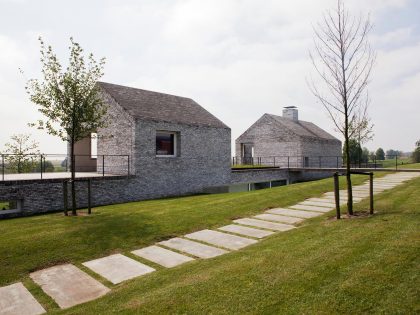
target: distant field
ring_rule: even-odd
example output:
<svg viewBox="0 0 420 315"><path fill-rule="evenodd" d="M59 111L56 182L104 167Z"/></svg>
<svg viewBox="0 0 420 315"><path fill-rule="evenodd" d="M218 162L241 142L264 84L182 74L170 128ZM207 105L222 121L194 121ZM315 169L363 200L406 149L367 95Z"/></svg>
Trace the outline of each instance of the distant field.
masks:
<svg viewBox="0 0 420 315"><path fill-rule="evenodd" d="M3 210L8 210L9 208L9 203L7 202L0 202L0 211Z"/></svg>

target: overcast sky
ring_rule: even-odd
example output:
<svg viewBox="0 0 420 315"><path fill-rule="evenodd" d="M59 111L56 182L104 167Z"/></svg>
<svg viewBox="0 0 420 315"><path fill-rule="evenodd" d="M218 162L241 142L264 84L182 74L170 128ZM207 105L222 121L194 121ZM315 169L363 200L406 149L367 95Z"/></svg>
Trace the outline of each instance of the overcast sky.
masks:
<svg viewBox="0 0 420 315"><path fill-rule="evenodd" d="M283 106L298 106L300 119L314 122L329 132L339 137L325 111L309 91L305 80L312 70L307 51L312 48L312 25L319 20L323 11L334 6L335 0L160 0L112 1L74 0L70 1L52 0L0 0L0 151L12 134L29 132L38 140L44 153L65 153L65 145L57 139L28 127L26 123L35 121L39 116L35 105L30 103L24 89L26 78L39 77L40 71L38 36L42 36L47 43L52 45L61 60L66 61L70 36L80 43L86 52L93 52L95 56L108 58L103 81L193 98L200 104L232 128L232 141L265 113L281 115ZM378 54L377 62L369 89L372 101L369 111L374 123L375 139L366 145L371 150L381 147L411 151L420 136L420 0L345 0L346 6L356 14L370 12L374 27L370 39ZM21 74L17 68L22 68L26 74Z"/></svg>

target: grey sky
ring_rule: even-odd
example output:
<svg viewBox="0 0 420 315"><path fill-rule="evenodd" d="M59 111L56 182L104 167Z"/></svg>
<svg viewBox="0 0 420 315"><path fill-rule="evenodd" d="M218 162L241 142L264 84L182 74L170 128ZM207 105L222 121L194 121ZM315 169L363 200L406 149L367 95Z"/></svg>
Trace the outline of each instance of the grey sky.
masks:
<svg viewBox="0 0 420 315"><path fill-rule="evenodd" d="M104 81L183 96L191 97L231 127L233 140L264 113L281 114L282 106L298 105L300 119L311 121L338 136L324 110L311 94L305 82L312 70L307 53L312 46L312 24L317 22L324 10L334 5L335 0L263 0L156 0L116 1L0 0L0 150L13 133L31 132L41 144L41 150L46 153L65 153L65 145L58 140L26 126L39 117L35 106L29 102L24 90L25 79L18 71L19 66L24 69L26 78L38 77L40 72L38 36L42 35L47 43L52 45L62 60L66 60L70 35L88 52L93 52L97 58L105 56L107 60ZM419 0L345 0L345 4L355 13L370 12L375 26L370 40L379 54L370 87L371 104L370 111L375 127L375 139L366 145L370 150L379 147L410 151L420 136L420 6Z"/></svg>

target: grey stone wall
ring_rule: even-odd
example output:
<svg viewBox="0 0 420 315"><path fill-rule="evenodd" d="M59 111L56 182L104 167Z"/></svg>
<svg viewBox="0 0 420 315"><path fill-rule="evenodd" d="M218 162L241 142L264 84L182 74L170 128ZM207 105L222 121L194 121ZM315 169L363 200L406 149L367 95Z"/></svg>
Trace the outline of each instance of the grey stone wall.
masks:
<svg viewBox="0 0 420 315"><path fill-rule="evenodd" d="M286 128L282 128L266 115L264 115L258 120L235 141L235 154L237 159L241 162L242 148L241 144L246 143L251 143L254 147L254 157L261 157L261 164L277 166L284 167L303 167L305 163L304 157L309 157L307 167L319 167L320 155L322 167L337 167L337 156L341 156L341 144L336 140L328 140L316 138L311 138L300 137Z"/></svg>
<svg viewBox="0 0 420 315"><path fill-rule="evenodd" d="M102 96L105 103L108 104L107 117L107 127L98 130L98 150L97 169L99 173L105 171L106 174L115 174L120 175L127 174L129 167L130 169L130 174L135 174L134 154L136 149L135 146L135 119L127 113L108 93L102 91ZM105 155L105 161L103 161L102 155ZM130 160L130 167L128 164L128 160Z"/></svg>
<svg viewBox="0 0 420 315"><path fill-rule="evenodd" d="M143 192L146 196L158 196L174 195L201 192L203 188L214 186L227 185L230 181L230 146L231 136L230 129L198 126L193 126L160 122L138 120L136 126L136 135L135 146L137 150L134 158L137 177L142 180ZM156 157L156 135L157 131L177 132L178 153L176 157Z"/></svg>

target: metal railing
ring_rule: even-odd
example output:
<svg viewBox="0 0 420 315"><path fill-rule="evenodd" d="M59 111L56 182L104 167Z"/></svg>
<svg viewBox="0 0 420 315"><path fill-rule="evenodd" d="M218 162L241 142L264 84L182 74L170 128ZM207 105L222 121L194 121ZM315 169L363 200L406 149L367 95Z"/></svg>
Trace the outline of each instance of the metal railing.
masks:
<svg viewBox="0 0 420 315"><path fill-rule="evenodd" d="M232 157L232 168L259 167L292 168L341 168L345 167L345 161L343 156L305 156L300 155L296 156L276 156L254 157ZM408 160L397 155L388 155L383 159L371 155L366 159L351 159L351 168L370 168L374 169L381 168L393 168L398 169L399 165L407 164Z"/></svg>
<svg viewBox="0 0 420 315"><path fill-rule="evenodd" d="M38 179L65 178L71 178L71 156L63 154L0 154L0 170L1 174L0 181L13 180ZM98 155L94 156L88 155L73 155L75 166L76 178L85 178L90 176L95 177L118 175L122 176L126 175L130 175L130 155Z"/></svg>

